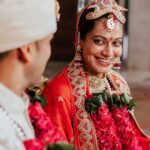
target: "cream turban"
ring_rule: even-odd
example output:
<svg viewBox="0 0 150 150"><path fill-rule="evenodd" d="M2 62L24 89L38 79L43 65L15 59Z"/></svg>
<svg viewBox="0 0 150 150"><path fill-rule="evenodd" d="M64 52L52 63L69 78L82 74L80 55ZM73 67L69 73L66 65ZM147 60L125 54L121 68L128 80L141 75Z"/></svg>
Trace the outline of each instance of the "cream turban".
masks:
<svg viewBox="0 0 150 150"><path fill-rule="evenodd" d="M0 53L8 51L12 49L17 48L24 45L41 39L45 37L49 34L55 32L57 27L56 24L55 4L55 0L0 0Z"/></svg>

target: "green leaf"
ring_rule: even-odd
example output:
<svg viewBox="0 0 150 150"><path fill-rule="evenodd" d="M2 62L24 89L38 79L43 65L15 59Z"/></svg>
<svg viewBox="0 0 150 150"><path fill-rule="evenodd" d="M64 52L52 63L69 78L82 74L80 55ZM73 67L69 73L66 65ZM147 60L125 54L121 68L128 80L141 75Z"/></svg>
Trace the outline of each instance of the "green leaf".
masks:
<svg viewBox="0 0 150 150"><path fill-rule="evenodd" d="M70 144L66 143L57 143L55 144L49 144L46 148L45 146L44 150L75 150L74 146Z"/></svg>
<svg viewBox="0 0 150 150"><path fill-rule="evenodd" d="M121 107L128 106L128 110L129 109L131 110L135 105L135 103L132 98L128 94L124 93L121 95L117 94L109 95L105 90L102 92L98 93L94 93L92 98L86 99L85 103L85 107L86 111L90 113L91 114L96 113L98 111L99 107L100 107L104 104L102 103L107 103L109 108L113 107L111 106L117 107Z"/></svg>
<svg viewBox="0 0 150 150"><path fill-rule="evenodd" d="M27 92L27 93L30 97L30 102L33 103L37 102L41 103L42 107L43 106L47 105L47 102L44 96L44 94L43 96L40 88L41 87L31 87L33 88L29 88Z"/></svg>
<svg viewBox="0 0 150 150"><path fill-rule="evenodd" d="M107 103L109 107L109 108L113 106L113 98L110 96L108 96L107 99L108 102Z"/></svg>
<svg viewBox="0 0 150 150"><path fill-rule="evenodd" d="M104 102L108 102L108 94L105 90L102 94L102 97Z"/></svg>
<svg viewBox="0 0 150 150"><path fill-rule="evenodd" d="M129 103L131 99L131 97L127 96L129 95L125 93L121 96L123 96L126 103L126 104L130 104Z"/></svg>
<svg viewBox="0 0 150 150"><path fill-rule="evenodd" d="M120 101L120 96L118 94L114 94L113 96L112 94L113 100L118 101Z"/></svg>
<svg viewBox="0 0 150 150"><path fill-rule="evenodd" d="M102 105L104 102L102 95L102 93L97 93L99 94L93 94L95 95L91 98L85 100L85 110L91 114L96 113L98 110L101 105L102 107Z"/></svg>
<svg viewBox="0 0 150 150"><path fill-rule="evenodd" d="M130 100L129 105L128 109L129 107L129 110L132 110L136 105L134 100Z"/></svg>

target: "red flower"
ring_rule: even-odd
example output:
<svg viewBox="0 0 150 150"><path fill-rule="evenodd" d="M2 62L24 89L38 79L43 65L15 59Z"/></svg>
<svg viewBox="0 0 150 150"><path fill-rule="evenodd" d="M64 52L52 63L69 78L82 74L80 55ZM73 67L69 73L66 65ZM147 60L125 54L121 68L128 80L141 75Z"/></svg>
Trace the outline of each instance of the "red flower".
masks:
<svg viewBox="0 0 150 150"><path fill-rule="evenodd" d="M43 150L44 144L38 139L34 139L30 140L24 141L24 145L26 149L27 150Z"/></svg>
<svg viewBox="0 0 150 150"><path fill-rule="evenodd" d="M47 143L55 143L59 141L64 141L64 139L59 133L57 128L55 127L54 126L52 122L43 109L40 103L36 102L36 103L30 105L29 110L29 115L32 121L34 127L35 133L37 138L39 138L43 141Z"/></svg>
<svg viewBox="0 0 150 150"><path fill-rule="evenodd" d="M43 109L40 103L38 102L33 103L35 104L30 104L29 108L28 110L31 121L35 131L35 134L36 138L32 140L26 141L24 143L27 150L43 150L43 148L49 144L59 142L65 141L63 137L62 137L58 131L58 129L54 126L52 122Z"/></svg>
<svg viewBox="0 0 150 150"><path fill-rule="evenodd" d="M39 120L34 120L34 124L36 125L36 129L43 130L48 130L51 123L50 119L44 114L41 114L39 118L37 119Z"/></svg>
<svg viewBox="0 0 150 150"><path fill-rule="evenodd" d="M65 141L63 137L62 136L61 137L59 133L58 135L58 132L56 128L51 128L51 130L46 131L48 132L43 132L40 134L40 138L44 140L42 141L47 144L52 143L56 143L61 141L61 142Z"/></svg>
<svg viewBox="0 0 150 150"><path fill-rule="evenodd" d="M114 119L117 130L118 131L118 135L120 139L123 149L132 150L142 150L142 148L139 143L137 138L134 132L134 130L131 123L128 110L128 107L122 107L120 108L112 107L112 115Z"/></svg>
<svg viewBox="0 0 150 150"><path fill-rule="evenodd" d="M99 106L98 112L91 115L92 120L94 124L96 130L98 142L99 144L99 148L105 150L111 150L109 149L117 150L121 150L122 148L122 147L120 143L119 138L118 138L115 125L110 112L109 111L107 104L104 103L100 108Z"/></svg>
<svg viewBox="0 0 150 150"><path fill-rule="evenodd" d="M30 118L34 120L38 120L40 117L40 116L45 114L45 112L44 112L42 107L40 103L36 102L37 103L31 104L30 105L28 109L29 114Z"/></svg>

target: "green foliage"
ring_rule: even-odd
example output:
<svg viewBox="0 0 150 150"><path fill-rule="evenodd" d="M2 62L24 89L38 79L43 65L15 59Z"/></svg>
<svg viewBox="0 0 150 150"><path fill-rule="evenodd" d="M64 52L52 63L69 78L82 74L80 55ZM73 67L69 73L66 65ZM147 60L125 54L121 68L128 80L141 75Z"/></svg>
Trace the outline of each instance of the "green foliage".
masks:
<svg viewBox="0 0 150 150"><path fill-rule="evenodd" d="M103 105L103 103L107 103L109 108L113 107L111 106L117 107L121 107L128 106L128 109L131 110L132 110L135 105L135 103L133 99L127 94L126 93L120 94L122 95L117 94L109 95L105 90L99 93L94 93L92 97L85 100L85 107L86 111L90 113L91 114L95 113L97 112L99 107Z"/></svg>
<svg viewBox="0 0 150 150"><path fill-rule="evenodd" d="M42 96L42 89L41 89L39 85L39 87L37 86L30 88L27 90L27 93L30 97L30 102L33 103L37 102L41 103L42 106L46 106L47 104L47 102L44 96L43 94Z"/></svg>
<svg viewBox="0 0 150 150"><path fill-rule="evenodd" d="M66 143L62 143L61 142L54 144L50 144L46 147L45 148L44 150L75 150L74 146L70 144Z"/></svg>

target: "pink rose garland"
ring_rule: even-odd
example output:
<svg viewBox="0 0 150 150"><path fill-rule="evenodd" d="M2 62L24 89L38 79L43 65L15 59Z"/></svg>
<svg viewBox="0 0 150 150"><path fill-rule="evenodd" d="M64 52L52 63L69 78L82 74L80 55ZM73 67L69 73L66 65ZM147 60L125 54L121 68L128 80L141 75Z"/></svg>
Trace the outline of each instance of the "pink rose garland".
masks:
<svg viewBox="0 0 150 150"><path fill-rule="evenodd" d="M27 150L43 150L44 149L44 145L42 141L36 138L35 139L24 141L24 145L26 149Z"/></svg>
<svg viewBox="0 0 150 150"><path fill-rule="evenodd" d="M117 134L115 125L110 112L109 111L107 104L104 103L101 107L100 106L97 113L93 113L91 116L93 123L94 121L95 130L96 128L97 137L99 145L99 149L106 150L122 150L122 146L121 145L118 137Z"/></svg>
<svg viewBox="0 0 150 150"><path fill-rule="evenodd" d="M106 150L142 150L142 148L139 142L131 122L129 112L135 105L133 99L132 101L131 97L126 94L120 94L109 95L106 91L102 91L104 92L94 94L86 99L85 104L85 109L91 114L91 118L94 124L96 130L97 138L99 146L99 149Z"/></svg>
<svg viewBox="0 0 150 150"><path fill-rule="evenodd" d="M46 146L51 143L61 142L65 141L64 139L59 133L57 129L52 123L50 119L44 111L40 103L38 102L33 103L35 104L30 104L29 108L28 110L31 121L34 128L36 138L31 140L25 141L24 143L27 150L35 150L33 149L39 150L43 150L45 146Z"/></svg>
<svg viewBox="0 0 150 150"><path fill-rule="evenodd" d="M142 148L139 144L139 142L136 136L130 120L128 109L128 108L126 105L125 107L115 108L117 107L112 107L112 115L114 119L115 123L118 133L118 135L120 139L123 149L128 150L142 150Z"/></svg>

